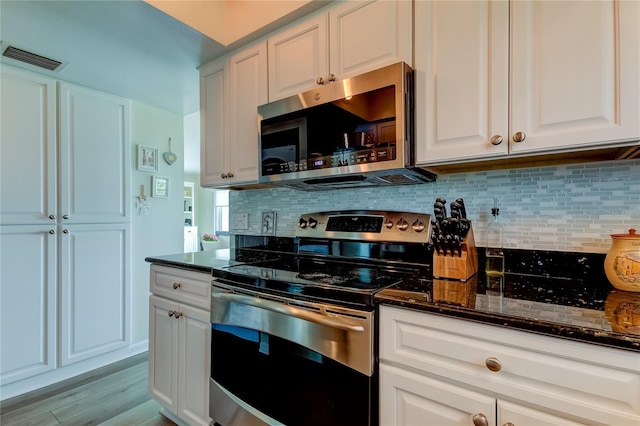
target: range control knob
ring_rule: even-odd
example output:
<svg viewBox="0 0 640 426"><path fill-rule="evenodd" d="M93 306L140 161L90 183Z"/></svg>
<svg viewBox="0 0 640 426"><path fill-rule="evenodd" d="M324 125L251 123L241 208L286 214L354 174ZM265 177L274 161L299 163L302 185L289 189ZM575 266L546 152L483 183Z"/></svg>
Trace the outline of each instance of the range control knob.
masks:
<svg viewBox="0 0 640 426"><path fill-rule="evenodd" d="M388 219L385 223L385 227L388 229L389 229L393 228L394 224L392 220Z"/></svg>
<svg viewBox="0 0 640 426"><path fill-rule="evenodd" d="M396 226L400 231L404 231L408 229L409 225L409 224L405 219L401 219L397 222Z"/></svg>
<svg viewBox="0 0 640 426"><path fill-rule="evenodd" d="M315 228L317 226L318 222L314 218L310 217L308 220L308 226L311 228Z"/></svg>
<svg viewBox="0 0 640 426"><path fill-rule="evenodd" d="M298 227L304 229L307 227L307 221L302 218L301 218L298 223Z"/></svg>
<svg viewBox="0 0 640 426"><path fill-rule="evenodd" d="M418 218L412 225L412 229L416 232L420 232L424 231L425 227L425 226Z"/></svg>

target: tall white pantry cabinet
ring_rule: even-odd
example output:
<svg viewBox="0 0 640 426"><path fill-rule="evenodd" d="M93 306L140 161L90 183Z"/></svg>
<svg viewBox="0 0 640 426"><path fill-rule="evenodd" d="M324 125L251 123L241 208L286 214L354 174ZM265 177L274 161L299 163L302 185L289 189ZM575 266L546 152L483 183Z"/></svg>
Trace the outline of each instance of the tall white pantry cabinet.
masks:
<svg viewBox="0 0 640 426"><path fill-rule="evenodd" d="M100 366L92 363L98 356L102 365L119 350L127 350L130 339L130 189L130 105L126 100L3 65L1 69L2 85L1 101L0 204L0 289L1 317L0 376L3 398L35 388L37 382L54 383L70 371L87 370Z"/></svg>

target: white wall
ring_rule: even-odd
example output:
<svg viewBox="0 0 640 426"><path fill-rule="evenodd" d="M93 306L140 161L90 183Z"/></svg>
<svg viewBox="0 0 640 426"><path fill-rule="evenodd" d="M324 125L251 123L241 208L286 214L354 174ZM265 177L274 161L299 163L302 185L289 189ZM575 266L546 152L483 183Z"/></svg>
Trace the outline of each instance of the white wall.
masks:
<svg viewBox="0 0 640 426"><path fill-rule="evenodd" d="M148 256L182 253L183 249L183 184L184 180L183 151L183 117L179 115L132 101L131 114L131 157L132 161L131 188L133 213L132 218L132 344L143 342L148 339L149 264L143 260ZM157 147L159 152L159 170L155 175L169 178L169 198L152 198L151 191L152 173L137 171L137 152L138 144ZM140 215L136 206L137 197L140 193L140 185L144 185L144 190L149 204L148 215ZM171 151L177 155L177 161L171 166L166 163L162 157L163 153L169 151L169 140L171 136Z"/></svg>

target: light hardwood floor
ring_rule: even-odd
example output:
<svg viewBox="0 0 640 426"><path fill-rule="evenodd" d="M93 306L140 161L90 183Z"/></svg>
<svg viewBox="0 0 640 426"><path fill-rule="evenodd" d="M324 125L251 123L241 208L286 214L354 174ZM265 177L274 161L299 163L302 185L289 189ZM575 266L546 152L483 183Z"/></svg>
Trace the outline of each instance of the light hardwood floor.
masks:
<svg viewBox="0 0 640 426"><path fill-rule="evenodd" d="M148 370L147 353L138 355L53 385L0 402L0 425L5 426L93 425L110 426L174 426L174 423L159 413L161 406L149 397L147 385Z"/></svg>

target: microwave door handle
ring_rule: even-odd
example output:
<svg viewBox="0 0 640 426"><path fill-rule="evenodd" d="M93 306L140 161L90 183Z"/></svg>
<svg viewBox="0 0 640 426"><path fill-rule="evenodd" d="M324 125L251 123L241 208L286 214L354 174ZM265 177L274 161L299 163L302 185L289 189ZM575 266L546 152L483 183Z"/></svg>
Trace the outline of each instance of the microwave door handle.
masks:
<svg viewBox="0 0 640 426"><path fill-rule="evenodd" d="M365 327L347 324L340 320L316 313L307 311L303 309L297 308L280 303L258 298L231 293L214 293L211 297L225 301L247 305L298 318L319 324L343 330L357 332L364 332Z"/></svg>

